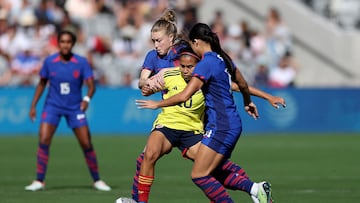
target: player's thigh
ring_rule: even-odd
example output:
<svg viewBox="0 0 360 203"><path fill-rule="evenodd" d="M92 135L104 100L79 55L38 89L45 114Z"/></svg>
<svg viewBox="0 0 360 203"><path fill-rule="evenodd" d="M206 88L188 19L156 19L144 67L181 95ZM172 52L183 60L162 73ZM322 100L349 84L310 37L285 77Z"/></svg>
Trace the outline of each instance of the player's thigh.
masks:
<svg viewBox="0 0 360 203"><path fill-rule="evenodd" d="M45 106L43 111L41 115L40 125L39 134L40 143L49 144L51 143L51 140L55 132L60 121L62 115L61 112L60 112L55 109L48 106Z"/></svg>
<svg viewBox="0 0 360 203"><path fill-rule="evenodd" d="M195 157L195 159L192 170L191 175L192 178L196 178L206 176L210 174L221 162L224 158L224 156L223 155L218 153L204 144L200 144L199 148Z"/></svg>
<svg viewBox="0 0 360 203"><path fill-rule="evenodd" d="M73 131L75 135L76 136L79 143L83 149L87 149L91 147L92 147L91 139L88 126L86 125L84 125L79 127L73 128Z"/></svg>
<svg viewBox="0 0 360 203"><path fill-rule="evenodd" d="M39 139L40 143L45 144L50 144L51 142L51 140L56 130L57 126L50 123L44 122L43 121L40 125L39 135Z"/></svg>
<svg viewBox="0 0 360 203"><path fill-rule="evenodd" d="M148 138L145 150L145 156L151 155L153 158L158 158L165 154L170 152L172 148L172 145L162 132L155 130L153 131L152 131Z"/></svg>
<svg viewBox="0 0 360 203"><path fill-rule="evenodd" d="M200 146L201 142L199 142L194 145L188 148L188 150L186 152L186 157L190 159L195 160L196 155Z"/></svg>

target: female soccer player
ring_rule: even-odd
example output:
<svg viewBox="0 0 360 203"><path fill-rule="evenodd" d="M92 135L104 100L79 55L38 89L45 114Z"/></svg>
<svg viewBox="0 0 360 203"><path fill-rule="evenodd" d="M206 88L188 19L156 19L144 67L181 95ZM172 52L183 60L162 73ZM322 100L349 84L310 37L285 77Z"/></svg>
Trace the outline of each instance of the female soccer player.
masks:
<svg viewBox="0 0 360 203"><path fill-rule="evenodd" d="M59 52L49 56L45 60L40 73L41 78L36 88L34 96L31 104L30 115L31 120L35 120L36 116L36 105L49 81L49 90L45 102L41 116L41 121L39 133L39 144L37 152L37 178L29 185L25 187L25 190L34 191L45 189L45 181L44 183L49 156L49 150L52 138L56 130L62 116L64 116L69 127L73 130L84 153L85 159L94 183L94 188L101 191L110 191L111 189L105 182L101 180L99 175L96 154L93 146L85 113L88 107L90 101L95 92L95 87L92 69L85 58L72 52L72 48L76 42L76 37L72 32L66 31L61 31L58 35L58 42ZM82 88L84 80L88 88L86 96L82 97Z"/></svg>
<svg viewBox="0 0 360 203"><path fill-rule="evenodd" d="M202 122L203 112L205 110L203 93L199 91L183 104L163 108L163 109L154 123L154 127L148 139L145 150L145 157L141 164L139 190L139 202L148 202L148 198L154 177L155 164L163 155L169 153L173 147L178 147L181 151L184 157L194 159L202 138L203 124ZM196 64L200 59L189 47L181 50L179 60L180 64L179 68L171 68L163 69L157 74L149 79L147 84L153 84L153 81L162 81L166 93L162 97L167 98L180 92L186 87L186 83L191 79L191 75ZM242 190L250 194L250 189L254 183L250 180L243 169L239 166L233 163L228 160L215 170L214 175L226 188L230 188L236 190ZM256 89L251 89L253 94L268 100L271 104L277 107L277 104L285 105L285 101L281 98L270 95ZM235 91L239 91L239 88L234 84ZM253 202L258 202L256 198L252 197L255 201Z"/></svg>
<svg viewBox="0 0 360 203"><path fill-rule="evenodd" d="M184 40L179 36L176 24L176 16L174 10L166 10L163 14L153 25L151 29L151 39L154 45L154 49L148 52L145 58L142 68L138 85L140 89L147 90L147 87L143 85L145 84L147 79L153 74L157 73L163 68L174 67L178 65L178 54L180 49L187 46L183 44Z"/></svg>
<svg viewBox="0 0 360 203"><path fill-rule="evenodd" d="M241 120L234 101L231 90L231 81L235 82L239 88L243 96L245 110L255 119L259 116L255 104L251 102L250 92L247 83L244 79L239 70L235 68L230 58L222 49L217 35L213 33L209 26L202 23L197 23L191 30L189 34L190 44L193 49L202 59L194 69L193 76L186 87L183 91L169 98L160 101L142 100L138 100L137 103L140 108L149 108L153 109L175 105L187 101L194 94L201 89L204 93L206 106L205 133L197 152L191 174L192 180L205 194L212 202L233 202L230 196L223 185L212 176L212 172L225 160L230 157L233 150L241 134L242 128ZM251 185L250 194L253 196L261 203L272 203L270 183L266 182Z"/></svg>
<svg viewBox="0 0 360 203"><path fill-rule="evenodd" d="M178 58L179 50L186 46L181 38L178 34L176 23L176 16L174 10L165 10L161 17L154 23L151 29L151 38L154 48L154 49L148 52L145 58L140 75L139 81L138 85L144 95L151 95L154 91L159 91L162 87L162 83L154 83L153 89L149 89L149 86L145 85L149 77L159 72L162 68L175 67L178 65ZM142 152L137 159L137 165L136 172L134 177L132 195L133 195L133 199L137 200L138 188L138 179L140 167L142 161L145 155Z"/></svg>

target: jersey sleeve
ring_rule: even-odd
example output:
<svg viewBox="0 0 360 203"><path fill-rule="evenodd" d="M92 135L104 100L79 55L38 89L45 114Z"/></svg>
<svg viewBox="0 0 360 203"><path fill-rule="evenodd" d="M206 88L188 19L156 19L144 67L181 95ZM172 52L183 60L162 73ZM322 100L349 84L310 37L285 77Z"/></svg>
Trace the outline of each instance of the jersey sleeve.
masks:
<svg viewBox="0 0 360 203"><path fill-rule="evenodd" d="M93 78L93 71L89 63L86 58L83 58L83 62L81 63L83 63L84 79L86 80L90 78Z"/></svg>
<svg viewBox="0 0 360 203"><path fill-rule="evenodd" d="M152 50L153 51L148 52L146 56L143 64L142 69L146 69L152 71L150 72L154 72L156 67L153 65L155 64L154 61L157 57L156 51Z"/></svg>
<svg viewBox="0 0 360 203"><path fill-rule="evenodd" d="M40 79L41 78L47 78L45 79L49 78L49 60L50 62L49 58L46 58L44 61L42 66L39 72Z"/></svg>
<svg viewBox="0 0 360 203"><path fill-rule="evenodd" d="M204 61L200 61L196 66L192 74L193 76L198 78L205 82L207 82L210 78L212 73L211 64L210 64L203 60Z"/></svg>

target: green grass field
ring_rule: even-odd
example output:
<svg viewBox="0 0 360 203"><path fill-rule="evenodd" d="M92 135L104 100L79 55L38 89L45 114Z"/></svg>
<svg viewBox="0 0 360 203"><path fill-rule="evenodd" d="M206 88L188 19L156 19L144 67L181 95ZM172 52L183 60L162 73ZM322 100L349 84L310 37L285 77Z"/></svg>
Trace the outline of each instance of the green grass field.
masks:
<svg viewBox="0 0 360 203"><path fill-rule="evenodd" d="M360 135L321 135L310 134L306 135L265 135L245 135L240 139L231 159L242 166L254 181L268 180L272 183L273 197L277 203L316 203L320 202L333 203L359 202L360 196L360 162L358 157L360 153ZM0 137L0 203L37 203L41 202L52 203L99 203L112 202L119 197L129 197L131 192L131 185L135 167L135 160L147 140L145 136L126 137L122 136L93 136L93 142L97 152L101 175L104 180L114 188L111 192L100 192L92 189L90 176L85 164L81 151L74 137L70 136L55 136L53 142L46 181L46 191L30 192L24 191L24 186L30 183L35 176L37 137L33 136ZM172 153L164 157L158 162L155 181L152 190L150 201L157 203L194 203L209 202L202 193L190 180L191 162L181 158L178 150L174 149ZM235 202L252 202L245 193L238 191L230 191Z"/></svg>

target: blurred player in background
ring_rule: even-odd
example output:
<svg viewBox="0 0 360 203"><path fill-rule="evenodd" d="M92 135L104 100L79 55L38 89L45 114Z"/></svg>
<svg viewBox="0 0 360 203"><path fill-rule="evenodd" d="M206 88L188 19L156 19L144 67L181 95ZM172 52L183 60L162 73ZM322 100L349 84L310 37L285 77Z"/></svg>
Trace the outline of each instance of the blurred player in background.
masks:
<svg viewBox="0 0 360 203"><path fill-rule="evenodd" d="M221 48L218 36L211 29L207 24L197 23L191 30L189 34L189 38L191 46L198 56L203 56L202 60L198 63L192 74L193 76L184 90L177 94L161 101L141 100L137 100L137 105L141 108L148 108L153 109L182 104L190 99L192 95L201 90L204 92L206 107L205 116L205 133L195 157L191 175L193 181L204 193L212 202L234 202L220 181L215 178L213 173L217 167L221 166L230 156L241 134L242 128L241 120L234 101L231 90L231 81L235 82L243 96L245 110L255 119L259 116L255 104L251 102L250 91L247 84L240 72L234 65L230 58ZM254 183L250 181L244 185L248 190L254 202L267 203L272 202L270 185L268 182Z"/></svg>
<svg viewBox="0 0 360 203"><path fill-rule="evenodd" d="M96 154L91 141L91 137L85 113L88 107L90 101L95 92L95 87L92 70L85 57L72 53L72 49L76 41L76 37L72 32L66 31L61 31L58 35L58 39L59 52L49 56L45 60L40 73L41 78L36 88L34 96L31 105L30 114L30 118L34 121L36 117L36 106L49 81L49 90L45 102L41 116L41 121L39 133L39 144L37 152L37 177L31 184L25 187L25 190L34 191L45 189L45 177L48 163L50 146L52 138L56 130L62 116L64 116L68 125L74 132L83 151L87 165L94 183L94 188L101 191L110 191L111 189L105 182L101 180L99 175ZM82 97L82 88L84 80L88 88L86 96Z"/></svg>
<svg viewBox="0 0 360 203"><path fill-rule="evenodd" d="M178 147L184 157L194 160L201 141L203 137L203 116L205 108L204 98L202 92L198 91L187 101L178 105L163 108L153 125L153 129L148 139L145 149L145 156L141 163L139 182L139 194L132 197L139 202L148 202L150 190L154 179L156 161L166 154L170 153L173 147ZM166 99L182 91L186 86L187 82L191 79L194 68L196 64L200 59L192 50L189 46L180 50L179 67L162 69L159 73L149 79L146 84L149 88L156 87L155 83L164 84L161 90L166 90L162 97ZM244 191L250 194L251 187L254 183L249 178L245 171L239 166L227 160L213 172L214 176L227 188ZM285 101L281 98L273 96L252 87L252 93L269 101L275 108L279 104L285 105ZM238 86L234 83L234 90L239 91ZM256 202L258 202L254 196Z"/></svg>

